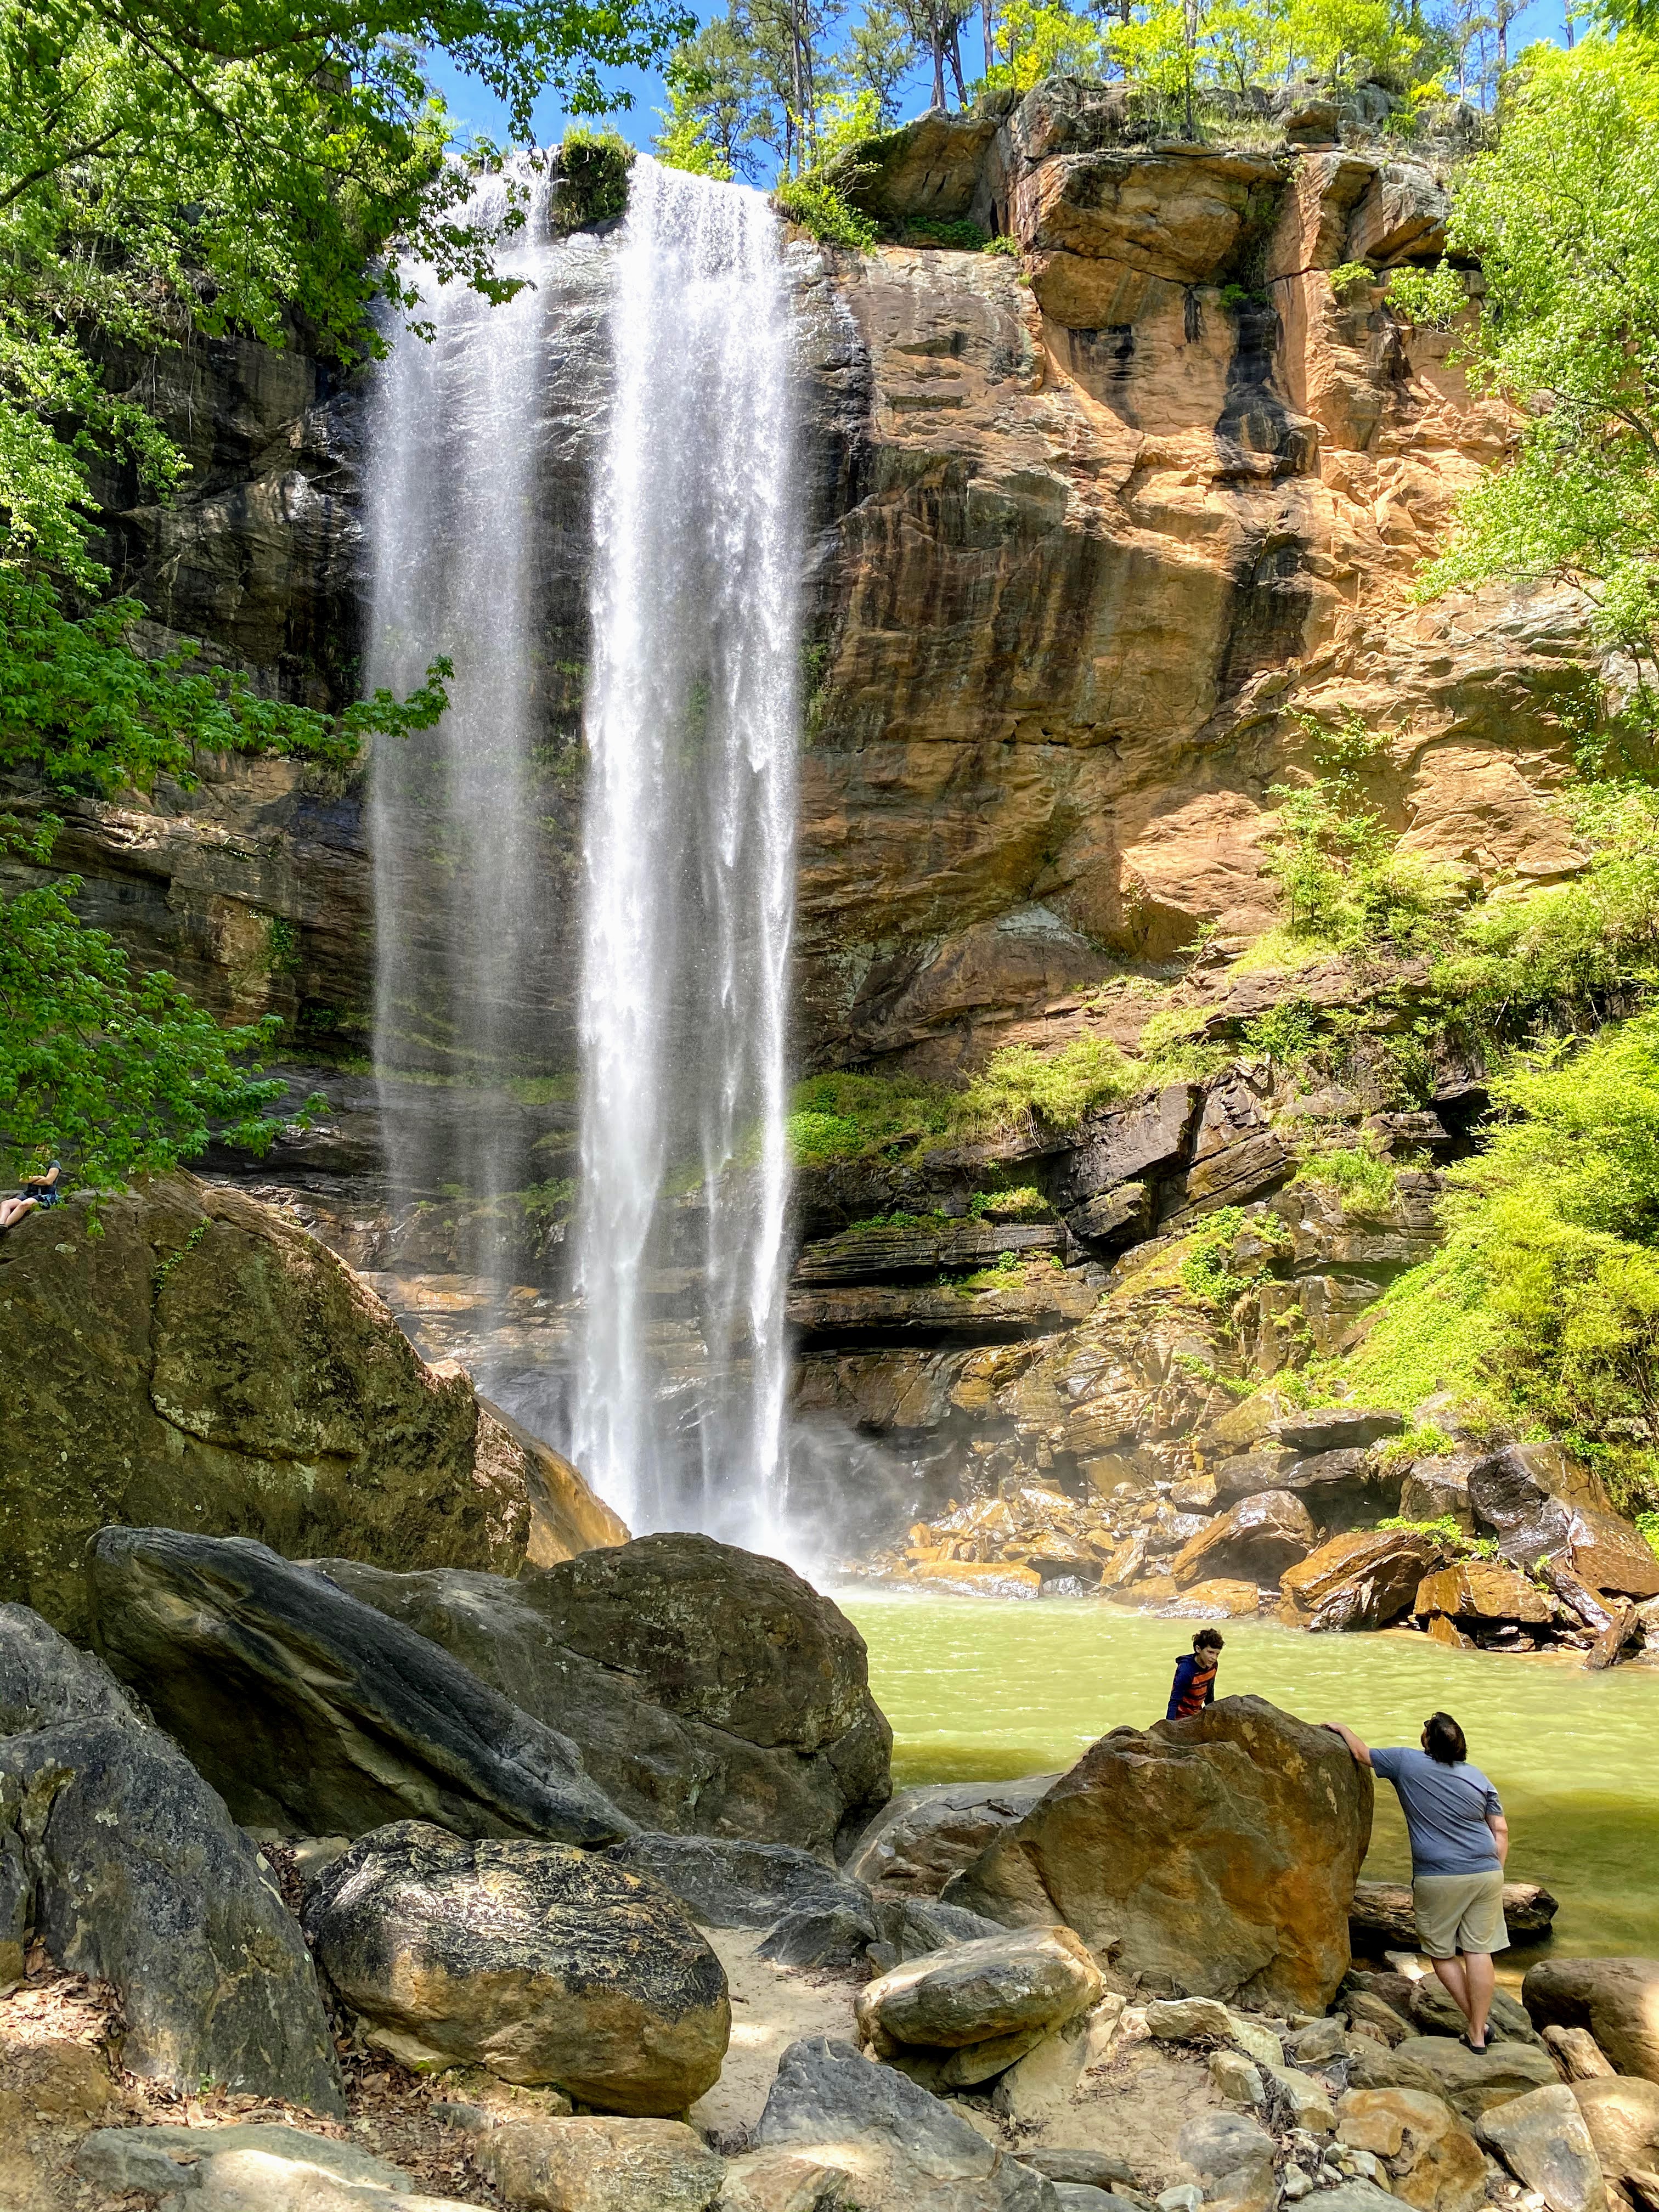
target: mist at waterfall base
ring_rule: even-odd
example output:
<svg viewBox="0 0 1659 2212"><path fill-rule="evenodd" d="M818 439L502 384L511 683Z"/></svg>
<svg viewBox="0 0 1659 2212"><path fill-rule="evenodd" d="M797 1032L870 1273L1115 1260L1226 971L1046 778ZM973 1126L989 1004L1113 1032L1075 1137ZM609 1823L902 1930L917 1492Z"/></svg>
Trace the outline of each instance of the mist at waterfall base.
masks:
<svg viewBox="0 0 1659 2212"><path fill-rule="evenodd" d="M506 1084L544 1081L559 1065L548 976L579 969L579 1006L564 1015L564 1066L574 1057L578 1158L569 1247L572 1328L540 1358L476 1358L479 1383L570 1456L635 1530L688 1527L799 1559L819 1547L789 1516L784 1327L787 990L793 907L802 527L795 441L793 301L780 227L763 197L639 159L622 228L606 238L550 236L545 183L532 180L529 219L498 262L526 288L495 309L456 286L422 283L432 343L400 334L372 400L368 526L374 572L369 681L406 690L437 652L454 659L450 708L433 732L376 753L372 807L377 906L376 1066L398 1205L466 1196L461 1266L514 1301L502 1227L537 1164L514 1138ZM580 653L580 883L550 878L538 812L556 724L559 654ZM606 304L594 340L604 413L573 431L560 367L581 337L571 272ZM550 637L544 577L574 540L569 485L581 481L586 633L573 645Z"/></svg>

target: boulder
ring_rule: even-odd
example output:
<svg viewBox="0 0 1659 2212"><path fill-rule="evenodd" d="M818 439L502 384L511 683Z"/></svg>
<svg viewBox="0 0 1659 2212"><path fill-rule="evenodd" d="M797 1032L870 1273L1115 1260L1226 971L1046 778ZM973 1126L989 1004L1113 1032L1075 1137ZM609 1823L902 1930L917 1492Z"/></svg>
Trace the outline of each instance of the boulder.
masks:
<svg viewBox="0 0 1659 2212"><path fill-rule="evenodd" d="M937 1898L945 1883L1010 1823L1023 1817L1059 1778L1044 1773L1010 1782L946 1784L900 1791L862 1832L844 1863L848 1875L867 1884L876 1894Z"/></svg>
<svg viewBox="0 0 1659 2212"><path fill-rule="evenodd" d="M1575 2082L1613 2076L1615 2071L1587 2030L1552 2026L1544 2029L1541 2039L1566 2081Z"/></svg>
<svg viewBox="0 0 1659 2212"><path fill-rule="evenodd" d="M1120 2156L1097 2149L1047 2146L1022 2151L1022 2161L1057 2184L1091 2188L1107 2193L1139 2188L1134 2170Z"/></svg>
<svg viewBox="0 0 1659 2212"><path fill-rule="evenodd" d="M1021 1821L1012 1826L946 1887L945 1899L1012 1926L1062 1923L1078 1931L1117 1988L1235 1999L1258 2008L1324 2012L1348 1965L1347 1914L1370 1832L1371 1779L1336 1737L1253 1697L1228 1697L1189 1719L1114 1731L1094 1745Z"/></svg>
<svg viewBox="0 0 1659 2212"><path fill-rule="evenodd" d="M553 2085L604 2111L649 2117L684 2112L718 2078L730 2034L731 2010L723 1967L675 1900L660 1887L596 1856L538 1839L461 1839L428 1824L404 1820L361 1838L325 1870L307 1901L303 1923L318 1964L376 2045L416 2069L477 2065L520 2085Z"/></svg>
<svg viewBox="0 0 1659 2212"><path fill-rule="evenodd" d="M307 1951L252 1844L172 1741L129 1713L109 1716L54 1720L0 1741L0 1887L7 1889L13 1945L33 1933L59 1967L113 1986L126 2020L123 2063L130 2071L185 2094L206 2081L337 2115L344 2110L333 2047ZM56 1671L73 1700L90 1678L67 1652Z"/></svg>
<svg viewBox="0 0 1659 2212"><path fill-rule="evenodd" d="M953 2049L1049 2027L1079 2016L1100 1996L1104 1983L1082 1942L1066 1927L1023 1929L941 1948L879 1977L860 1991L854 2005L858 2026L867 2039L877 2043Z"/></svg>
<svg viewBox="0 0 1659 2212"><path fill-rule="evenodd" d="M1451 1453L1425 1457L1413 1462L1401 1482L1399 1512L1407 1520L1424 1522L1451 1517L1466 1532L1473 1533L1474 1524L1469 1494L1469 1474L1476 1458L1470 1453Z"/></svg>
<svg viewBox="0 0 1659 2212"><path fill-rule="evenodd" d="M592 1553L579 1573L560 1568L514 1579L453 1569L400 1575L347 1559L317 1562L338 1588L442 1647L485 1683L577 1744L592 1777L629 1818L656 1832L726 1834L825 1850L887 1799L891 1733L870 1694L864 1641L836 1606L782 1564L696 1534L665 1534Z"/></svg>
<svg viewBox="0 0 1659 2212"><path fill-rule="evenodd" d="M1407 1424L1401 1416L1388 1409L1337 1407L1291 1413L1269 1423L1267 1432L1273 1441L1302 1455L1364 1449L1404 1432Z"/></svg>
<svg viewBox="0 0 1659 2212"><path fill-rule="evenodd" d="M1546 1625L1555 1618L1556 1608L1550 1596L1514 1568L1498 1561L1470 1559L1439 1569L1422 1579L1412 1609L1420 1616L1440 1614L1465 1620Z"/></svg>
<svg viewBox="0 0 1659 2212"><path fill-rule="evenodd" d="M894 1955L891 1965L935 1951L949 1944L965 1942L1002 1933L1000 1924L971 1912L930 1899L877 1898L873 1905L882 1942L891 1947Z"/></svg>
<svg viewBox="0 0 1659 2212"><path fill-rule="evenodd" d="M758 2148L794 2150L842 2169L850 2176L849 2195L863 2212L1060 2212L1052 2183L993 2145L964 2116L890 2066L869 2063L849 2044L813 2037L786 2049L753 2139Z"/></svg>
<svg viewBox="0 0 1659 2212"><path fill-rule="evenodd" d="M1340 2143L1370 2153L1386 2164L1392 2194L1419 2212L1474 2212L1486 2195L1486 2166L1478 2142L1449 2104L1440 2096L1405 2089L1351 2090L1338 2100L1336 2135Z"/></svg>
<svg viewBox="0 0 1659 2212"><path fill-rule="evenodd" d="M1282 1477L1296 1463L1294 1455L1279 1447L1231 1455L1222 1460L1214 1470L1217 1498L1224 1504L1243 1498L1283 1488Z"/></svg>
<svg viewBox="0 0 1659 2212"><path fill-rule="evenodd" d="M1528 2014L1537 2028L1553 2025L1585 2027L1619 2072L1659 2082L1659 1960L1637 1957L1583 1960L1553 1959L1532 1966L1524 1978L1522 1995Z"/></svg>
<svg viewBox="0 0 1659 2212"><path fill-rule="evenodd" d="M1634 2173L1659 2171L1659 2085L1640 2076L1615 2075L1608 2071L1572 2081L1571 2087L1606 2178L1624 2183Z"/></svg>
<svg viewBox="0 0 1659 2212"><path fill-rule="evenodd" d="M1175 2146L1179 2160L1200 2179L1206 2201L1238 2208L1238 2212L1269 2212L1278 2196L1275 2161L1279 2148L1273 2137L1254 2120L1234 2112L1206 2112L1197 2114L1181 2128Z"/></svg>
<svg viewBox="0 0 1659 2212"><path fill-rule="evenodd" d="M863 1956L869 1946L879 1941L874 1913L860 1914L838 1909L796 1909L782 1915L767 1931L755 1954L774 1964L799 1969L850 1966Z"/></svg>
<svg viewBox="0 0 1659 2212"><path fill-rule="evenodd" d="M1182 1083L1170 1085L1152 1097L1127 1107L1092 1115L1084 1121L1076 1146L1065 1158L1055 1190L1055 1202L1063 1212L1084 1205L1097 1196L1173 1165L1182 1155L1189 1141L1200 1095L1195 1085Z"/></svg>
<svg viewBox="0 0 1659 2212"><path fill-rule="evenodd" d="M401 2168L349 2141L321 2136L284 2124L236 2123L202 2128L158 2126L100 2129L82 2138L72 2162L77 2177L113 2197L143 2191L171 2208L189 2204L191 2212L362 2212L380 2204L389 2212L463 2212L458 2201L416 2193L416 2185Z"/></svg>
<svg viewBox="0 0 1659 2212"><path fill-rule="evenodd" d="M1400 1478L1382 1474L1370 1450L1346 1447L1293 1460L1280 1478L1279 1486L1303 1498L1317 1525L1328 1533L1373 1523L1380 1516L1397 1510L1401 1488Z"/></svg>
<svg viewBox="0 0 1659 2212"><path fill-rule="evenodd" d="M1164 1617L1184 1620L1215 1620L1249 1617L1261 1609L1261 1591L1256 1583L1214 1578L1189 1586L1178 1598L1166 1603L1161 1609Z"/></svg>
<svg viewBox="0 0 1659 2212"><path fill-rule="evenodd" d="M1279 1618L1285 1625L1318 1632L1341 1632L1379 1627L1410 1609L1425 1571L1444 1555L1437 1539L1408 1530L1375 1530L1340 1535L1321 1546L1281 1575Z"/></svg>
<svg viewBox="0 0 1659 2212"><path fill-rule="evenodd" d="M1410 2011L1419 2033L1461 2038L1466 2031L1467 2021L1450 1995L1433 1975L1427 1975L1411 1984ZM1541 2045L1541 2039L1532 2027L1522 2007L1501 1986L1493 1991L1488 2023L1488 2038L1494 2042Z"/></svg>
<svg viewBox="0 0 1659 2212"><path fill-rule="evenodd" d="M1495 2041L1479 2053L1447 2036L1430 2035L1410 2038L1389 2055L1395 2065L1428 2075L1437 2090L1468 2121L1475 2121L1489 2108L1559 2081L1553 2062L1541 2047L1515 2041Z"/></svg>
<svg viewBox="0 0 1659 2212"><path fill-rule="evenodd" d="M816 2160L784 2152L764 2152L739 2156L727 2163L720 2212L845 2212L849 2178L843 2169L822 2164Z"/></svg>
<svg viewBox="0 0 1659 2212"><path fill-rule="evenodd" d="M116 1522L158 1522L208 1534L252 1536L289 1555L347 1549L392 1568L457 1564L514 1574L525 1559L541 1506L523 1456L481 1408L467 1376L428 1366L367 1285L320 1243L252 1197L175 1173L96 1203L80 1194L0 1240L0 1369L9 1376L7 1480L0 1503L0 1599L24 1601L80 1641L88 1631L82 1554L99 1528ZM592 1541L626 1533L568 1471L592 1508ZM534 1548L555 1559L564 1547L550 1527ZM572 1491L558 1514L570 1522Z"/></svg>
<svg viewBox="0 0 1659 2212"><path fill-rule="evenodd" d="M1526 1571L1541 1557L1559 1562L1592 1588L1642 1600L1659 1593L1659 1559L1631 1525L1607 1510L1604 1501L1557 1446L1512 1445L1476 1463L1469 1475L1469 1501L1478 1526L1496 1534L1504 1558Z"/></svg>
<svg viewBox="0 0 1659 2212"><path fill-rule="evenodd" d="M678 1899L694 1921L706 1927L769 1928L788 1912L845 1912L861 1918L870 1916L872 1900L866 1886L846 1878L810 1853L788 1845L742 1843L706 1838L671 1836L643 1832L610 1849L605 1855L613 1864L651 1878Z"/></svg>
<svg viewBox="0 0 1659 2212"><path fill-rule="evenodd" d="M632 1826L586 1774L574 1744L519 1710L430 1641L344 1594L317 1569L289 1564L260 1544L155 1529L106 1528L97 1537L88 1563L98 1646L117 1675L133 1686L244 1824L306 1834L359 1834L402 1818L429 1819L464 1836L533 1834L586 1846L613 1841Z"/></svg>
<svg viewBox="0 0 1659 2212"><path fill-rule="evenodd" d="M1486 2111L1477 2126L1481 2141L1499 2155L1525 2189L1536 2192L1550 2212L1605 2212L1607 2199L1601 2167L1592 2140L1571 2088L1556 2081Z"/></svg>
<svg viewBox="0 0 1659 2212"><path fill-rule="evenodd" d="M474 2154L481 2170L509 2204L541 2212L707 2212L721 2196L726 2164L685 2122L660 2118L586 2116L511 2123L489 2130Z"/></svg>
<svg viewBox="0 0 1659 2212"><path fill-rule="evenodd" d="M1355 1951L1376 1956L1391 1948L1415 1949L1418 1938L1412 1889L1406 1884L1362 1881L1357 1884L1350 1916L1350 1940ZM1535 1883L1506 1882L1504 1886L1504 1914L1511 1938L1534 1942L1548 1936L1559 1903L1550 1892Z"/></svg>
<svg viewBox="0 0 1659 2212"><path fill-rule="evenodd" d="M1244 1498L1213 1519L1180 1547L1170 1562L1169 1571L1179 1589L1207 1580L1245 1576L1270 1583L1313 1548L1317 1534L1305 1504L1283 1490Z"/></svg>

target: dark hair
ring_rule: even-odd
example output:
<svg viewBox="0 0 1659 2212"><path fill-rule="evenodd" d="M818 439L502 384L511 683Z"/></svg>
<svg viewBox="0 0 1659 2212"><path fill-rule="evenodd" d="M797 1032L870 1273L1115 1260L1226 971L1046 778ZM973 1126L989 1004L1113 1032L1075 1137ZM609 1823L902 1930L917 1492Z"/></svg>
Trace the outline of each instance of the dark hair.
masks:
<svg viewBox="0 0 1659 2212"><path fill-rule="evenodd" d="M1438 1763L1449 1765L1464 1762L1468 1756L1468 1747L1463 1731L1453 1717L1443 1711L1437 1711L1431 1716L1425 1727L1425 1747L1431 1757Z"/></svg>
<svg viewBox="0 0 1659 2212"><path fill-rule="evenodd" d="M1224 1638L1218 1631L1212 1627L1206 1626L1197 1631L1193 1638L1194 1651L1206 1648L1219 1651L1224 1648Z"/></svg>

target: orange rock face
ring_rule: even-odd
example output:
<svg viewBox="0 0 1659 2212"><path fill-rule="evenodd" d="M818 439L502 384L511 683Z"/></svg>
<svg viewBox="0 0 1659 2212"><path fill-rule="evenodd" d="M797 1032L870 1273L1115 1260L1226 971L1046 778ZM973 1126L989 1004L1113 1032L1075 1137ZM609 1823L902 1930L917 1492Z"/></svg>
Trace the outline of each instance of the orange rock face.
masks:
<svg viewBox="0 0 1659 2212"><path fill-rule="evenodd" d="M1372 793L1407 851L1474 879L1550 880L1577 865L1570 836L1547 804L1571 755L1561 715L1595 663L1572 593L1496 590L1419 607L1413 579L1441 540L1455 495L1504 453L1512 422L1448 363L1455 334L1415 331L1388 313L1380 284L1336 295L1329 271L1347 260L1436 259L1443 247L1446 193L1431 165L1356 148L1311 153L1139 146L1106 95L1048 84L1028 97L988 143L982 118L958 149L951 205L1018 239L1025 258L898 249L842 258L817 305L821 352L865 380L852 501L829 529L818 599L822 635L802 809L801 990L821 1059L887 1055L940 1075L1010 1038L1061 1033L1078 996L1122 960L1166 957L1210 923L1232 936L1261 931L1278 910L1261 861L1273 786L1312 764L1303 716L1355 713L1383 738ZM951 167L932 140L927 163L889 162L881 211L899 216Z"/></svg>

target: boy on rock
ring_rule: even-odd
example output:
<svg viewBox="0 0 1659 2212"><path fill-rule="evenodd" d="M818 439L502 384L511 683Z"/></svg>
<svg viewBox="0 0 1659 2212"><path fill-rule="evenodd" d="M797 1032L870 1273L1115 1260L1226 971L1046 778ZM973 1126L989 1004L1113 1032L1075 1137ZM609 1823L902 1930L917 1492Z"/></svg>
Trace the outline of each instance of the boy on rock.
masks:
<svg viewBox="0 0 1659 2212"><path fill-rule="evenodd" d="M1169 1720L1190 1717L1213 1702L1215 1681L1224 1638L1213 1627L1203 1627L1194 1634L1192 1653L1178 1657L1166 1716Z"/></svg>

